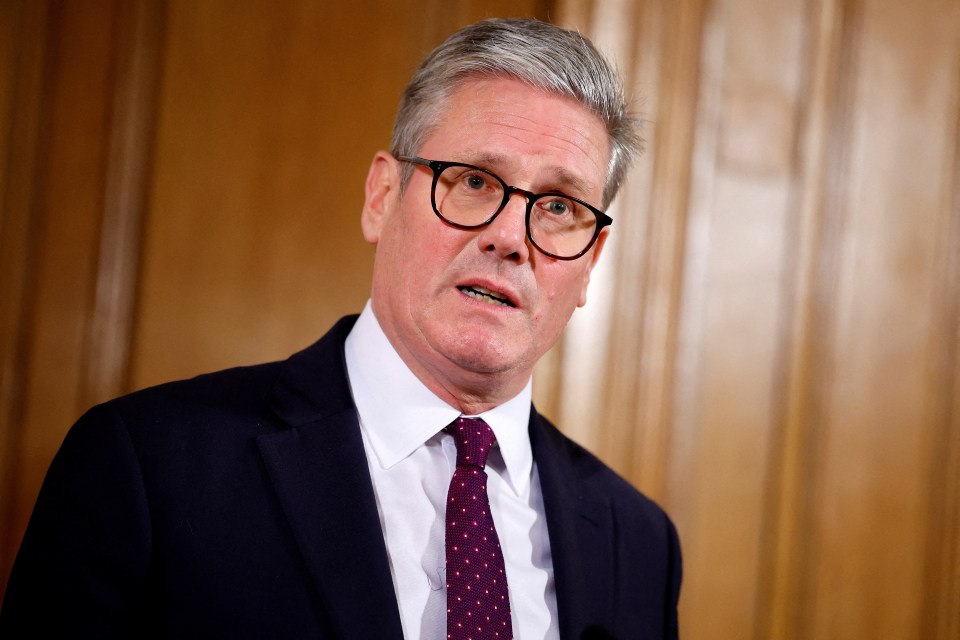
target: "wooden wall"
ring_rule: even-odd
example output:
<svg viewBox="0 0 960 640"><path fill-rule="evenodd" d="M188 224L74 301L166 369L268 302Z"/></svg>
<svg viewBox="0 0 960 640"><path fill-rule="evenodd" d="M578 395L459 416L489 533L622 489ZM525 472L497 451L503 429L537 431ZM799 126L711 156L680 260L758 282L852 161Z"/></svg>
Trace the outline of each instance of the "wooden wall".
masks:
<svg viewBox="0 0 960 640"><path fill-rule="evenodd" d="M584 309L542 373L539 402L606 459L662 501L677 520L685 552L686 577L682 599L682 635L690 638L818 639L954 639L960 637L960 73L960 4L954 0L673 0L563 3L562 20L592 34L621 60L645 111L649 151L617 207L608 275L594 278L593 304Z"/></svg>
<svg viewBox="0 0 960 640"><path fill-rule="evenodd" d="M647 152L614 210L613 241L592 282L591 300L537 372L536 402L566 429L666 506L678 523L685 549L686 577L681 605L683 635L691 639L960 638L960 66L960 4L955 0L632 0L494 1L354 2L183 0L12 0L0 4L0 585L6 574L45 468L69 425L89 404L130 389L211 369L281 357L315 339L337 316L358 310L367 297L372 253L357 228L362 182L372 152L386 146L399 92L420 57L455 27L488 15L537 15L582 29L617 57L646 117Z"/></svg>

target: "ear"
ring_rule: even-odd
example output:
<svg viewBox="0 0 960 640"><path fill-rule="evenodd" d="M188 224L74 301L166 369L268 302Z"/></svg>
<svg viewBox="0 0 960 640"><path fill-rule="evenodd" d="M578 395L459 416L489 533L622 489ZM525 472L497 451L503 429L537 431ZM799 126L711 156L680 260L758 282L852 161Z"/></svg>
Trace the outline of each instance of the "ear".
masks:
<svg viewBox="0 0 960 640"><path fill-rule="evenodd" d="M609 232L609 228L603 228L591 250L591 253L583 258L589 260L583 275L582 286L578 303L579 307L585 306L587 299L587 290L589 283L590 275L598 260L606 241Z"/></svg>
<svg viewBox="0 0 960 640"><path fill-rule="evenodd" d="M398 163L392 155L384 151L379 151L375 155L371 163L365 183L365 199L361 216L361 225L364 238L369 242L375 245L378 241L384 224L390 213L394 208L399 192L399 180Z"/></svg>

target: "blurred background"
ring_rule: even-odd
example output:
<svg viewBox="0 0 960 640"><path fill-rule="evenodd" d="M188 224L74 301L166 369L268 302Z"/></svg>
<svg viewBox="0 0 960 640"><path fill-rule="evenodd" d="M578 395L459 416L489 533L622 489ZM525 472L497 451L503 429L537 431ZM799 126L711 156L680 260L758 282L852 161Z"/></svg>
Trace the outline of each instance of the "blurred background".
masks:
<svg viewBox="0 0 960 640"><path fill-rule="evenodd" d="M90 405L129 390L218 368L281 358L319 338L338 316L359 311L368 295L373 251L361 238L358 219L366 170L374 151L386 147L398 96L420 58L457 27L489 15L534 16L579 29L617 60L645 120L646 152L610 213L617 221L585 307L537 371L534 396L540 410L666 507L678 524L685 554L681 636L710 639L960 639L960 3L956 0L370 0L1 0L0 5L0 554L0 586L4 583L46 467L72 422Z"/></svg>

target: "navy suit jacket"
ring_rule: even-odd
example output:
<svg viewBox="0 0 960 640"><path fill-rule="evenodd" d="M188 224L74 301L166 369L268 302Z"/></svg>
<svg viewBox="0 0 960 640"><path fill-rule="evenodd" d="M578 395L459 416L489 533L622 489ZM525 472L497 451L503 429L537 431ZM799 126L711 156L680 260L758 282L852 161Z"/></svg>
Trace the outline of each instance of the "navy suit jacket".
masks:
<svg viewBox="0 0 960 640"><path fill-rule="evenodd" d="M49 470L13 570L0 617L0 637L351 638L359 640L403 638L400 619L367 463L346 373L343 344L355 318L345 318L317 343L283 362L233 369L140 391L93 408L71 429ZM541 483L554 564L561 638L675 638L677 633L676 610L680 580L680 554L674 526L659 508L531 409L530 436Z"/></svg>

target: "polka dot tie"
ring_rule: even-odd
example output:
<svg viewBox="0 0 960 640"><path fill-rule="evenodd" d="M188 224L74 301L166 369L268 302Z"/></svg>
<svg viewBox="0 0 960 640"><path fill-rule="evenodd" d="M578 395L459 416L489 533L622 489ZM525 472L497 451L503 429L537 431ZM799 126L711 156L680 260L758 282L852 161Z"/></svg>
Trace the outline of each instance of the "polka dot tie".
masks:
<svg viewBox="0 0 960 640"><path fill-rule="evenodd" d="M447 598L447 639L452 640L512 640L512 626L506 577L502 552L491 514L486 488L487 476L484 469L489 451L495 442L495 435L483 420L460 417L445 430L454 436L457 448L456 468L449 488L446 510L446 576Z"/></svg>

